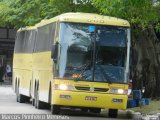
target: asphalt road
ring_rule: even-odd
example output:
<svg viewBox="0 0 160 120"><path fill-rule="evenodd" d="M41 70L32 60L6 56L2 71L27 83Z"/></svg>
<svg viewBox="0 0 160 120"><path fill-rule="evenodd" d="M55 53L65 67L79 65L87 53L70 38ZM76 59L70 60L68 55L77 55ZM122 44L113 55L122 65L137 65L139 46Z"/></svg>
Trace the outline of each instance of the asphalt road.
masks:
<svg viewBox="0 0 160 120"><path fill-rule="evenodd" d="M41 110L36 109L29 103L17 103L16 100L16 96L14 92L12 90L11 85L8 85L0 84L0 119L7 119L5 120L12 119L31 119L29 118L24 118L24 115L27 114L34 114L31 116L35 115L40 114L38 115L43 115L42 118L48 119L59 120L63 119L76 120L125 120L123 119L127 120L126 115L125 113L121 112L121 114L119 114L118 118L114 119L108 118L107 113L106 111L101 112L101 114L100 114L82 113L82 112L77 109L77 110L64 109L61 114L60 116L51 115L51 113L49 109L45 109ZM11 114L15 114L14 116ZM33 119L37 119L36 117ZM8 114L10 115L5 115ZM13 118L14 117L16 118Z"/></svg>

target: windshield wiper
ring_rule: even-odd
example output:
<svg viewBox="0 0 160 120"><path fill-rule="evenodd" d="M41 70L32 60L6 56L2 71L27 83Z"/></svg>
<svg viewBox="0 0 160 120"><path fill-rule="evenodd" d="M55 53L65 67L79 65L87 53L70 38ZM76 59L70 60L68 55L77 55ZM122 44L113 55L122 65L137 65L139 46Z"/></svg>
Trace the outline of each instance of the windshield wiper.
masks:
<svg viewBox="0 0 160 120"><path fill-rule="evenodd" d="M108 82L108 83L112 83L110 80L110 78L106 73L103 68L99 65L97 65L100 69L100 70L102 73L104 77Z"/></svg>
<svg viewBox="0 0 160 120"><path fill-rule="evenodd" d="M79 76L82 76L80 77L74 80L77 80L75 81L79 80L83 80L84 75L83 75L85 71L86 71L89 66L91 66L91 64L89 62L88 64L84 64L80 67ZM77 68L76 70L78 70Z"/></svg>
<svg viewBox="0 0 160 120"><path fill-rule="evenodd" d="M83 75L86 70L91 64L92 63L86 63L88 64L84 64L79 67L71 68L73 69L68 70L72 76L72 78L76 81L84 80L83 79L84 76Z"/></svg>

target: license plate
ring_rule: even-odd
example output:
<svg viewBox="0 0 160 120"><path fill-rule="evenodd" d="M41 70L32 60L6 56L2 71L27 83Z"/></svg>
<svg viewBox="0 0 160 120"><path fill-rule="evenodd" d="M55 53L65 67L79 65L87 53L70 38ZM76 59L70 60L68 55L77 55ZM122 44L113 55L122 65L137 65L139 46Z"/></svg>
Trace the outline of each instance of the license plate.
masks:
<svg viewBox="0 0 160 120"><path fill-rule="evenodd" d="M90 96L87 96L86 95L85 100L96 101L97 101L97 97Z"/></svg>
<svg viewBox="0 0 160 120"><path fill-rule="evenodd" d="M118 99L114 98L113 97L112 102L117 103L122 103L123 101L123 99Z"/></svg>

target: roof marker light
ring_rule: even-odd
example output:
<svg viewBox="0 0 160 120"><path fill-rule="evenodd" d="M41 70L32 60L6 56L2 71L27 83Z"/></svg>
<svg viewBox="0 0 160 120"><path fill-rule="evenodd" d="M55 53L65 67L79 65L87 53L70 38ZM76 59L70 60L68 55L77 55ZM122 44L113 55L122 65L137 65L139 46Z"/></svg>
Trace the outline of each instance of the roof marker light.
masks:
<svg viewBox="0 0 160 120"><path fill-rule="evenodd" d="M104 20L101 20L100 23L104 23Z"/></svg>

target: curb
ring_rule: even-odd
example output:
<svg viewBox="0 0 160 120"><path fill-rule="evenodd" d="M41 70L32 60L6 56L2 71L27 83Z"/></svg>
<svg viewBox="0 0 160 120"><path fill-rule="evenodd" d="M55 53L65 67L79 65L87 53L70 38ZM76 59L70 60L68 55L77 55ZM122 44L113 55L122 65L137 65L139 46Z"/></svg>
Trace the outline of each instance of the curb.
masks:
<svg viewBox="0 0 160 120"><path fill-rule="evenodd" d="M139 112L135 112L133 115L133 118L131 119L136 120L160 120L160 113L159 113L152 115L143 115Z"/></svg>

